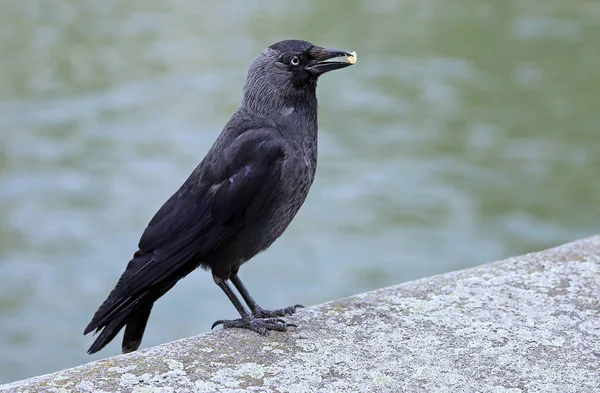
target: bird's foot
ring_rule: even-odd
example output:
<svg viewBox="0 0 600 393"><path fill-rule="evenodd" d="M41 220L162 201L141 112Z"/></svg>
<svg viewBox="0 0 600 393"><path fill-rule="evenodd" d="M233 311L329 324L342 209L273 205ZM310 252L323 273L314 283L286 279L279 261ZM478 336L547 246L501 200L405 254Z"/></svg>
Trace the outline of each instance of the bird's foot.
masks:
<svg viewBox="0 0 600 393"><path fill-rule="evenodd" d="M255 318L275 318L294 314L297 308L303 308L305 307L299 304L294 305L282 309L270 310L264 310L259 307L252 309L252 313Z"/></svg>
<svg viewBox="0 0 600 393"><path fill-rule="evenodd" d="M269 331L272 330L283 332L287 331L289 327L296 327L296 324L287 323L285 320L277 318L257 318L251 315L247 315L239 319L231 320L219 320L212 324L211 330L218 325L222 325L223 329L234 328L241 328L250 330L265 336L269 335Z"/></svg>

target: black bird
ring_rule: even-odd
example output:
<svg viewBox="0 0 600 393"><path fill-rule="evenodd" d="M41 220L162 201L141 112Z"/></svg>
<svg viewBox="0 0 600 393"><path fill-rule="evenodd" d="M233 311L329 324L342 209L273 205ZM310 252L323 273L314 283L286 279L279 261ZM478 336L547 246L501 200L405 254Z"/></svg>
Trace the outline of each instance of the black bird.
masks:
<svg viewBox="0 0 600 393"><path fill-rule="evenodd" d="M140 239L138 248L115 287L93 317L83 333L101 332L89 349L90 354L99 351L125 327L122 348L123 353L134 351L139 347L153 304L181 279L199 267L211 270L215 283L223 290L240 314L240 319L215 321L213 328L220 324L225 328L245 328L266 335L269 330L286 331L290 325L278 317L293 314L300 305L269 311L259 307L239 278L238 271L241 265L270 246L285 230L303 203L313 182L317 161L317 109L316 86L319 76L329 71L344 68L354 63L356 55L342 50L326 49L301 40L285 40L268 47L254 60L249 69L241 106L231 118L205 157L175 194L171 196L151 220ZM248 306L250 313L246 310L232 290L227 281L231 281Z"/></svg>

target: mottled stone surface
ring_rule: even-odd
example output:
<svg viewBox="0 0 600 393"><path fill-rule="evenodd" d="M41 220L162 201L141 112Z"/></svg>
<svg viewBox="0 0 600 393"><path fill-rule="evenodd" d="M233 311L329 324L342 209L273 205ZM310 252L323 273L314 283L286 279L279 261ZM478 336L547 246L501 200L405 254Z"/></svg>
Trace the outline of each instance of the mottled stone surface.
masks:
<svg viewBox="0 0 600 393"><path fill-rule="evenodd" d="M72 369L0 386L0 392L53 392L57 393L86 392L184 393L189 392L451 392L600 392L600 235L546 251L513 258L471 269L428 278L335 301L302 310L290 320L300 325L297 330L286 334L274 333L267 337L240 330L219 331L91 363Z"/></svg>

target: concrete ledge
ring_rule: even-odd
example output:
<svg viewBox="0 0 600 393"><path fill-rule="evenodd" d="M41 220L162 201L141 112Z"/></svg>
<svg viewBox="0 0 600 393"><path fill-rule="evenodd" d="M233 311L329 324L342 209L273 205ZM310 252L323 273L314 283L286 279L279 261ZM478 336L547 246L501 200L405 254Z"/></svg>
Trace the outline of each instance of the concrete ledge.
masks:
<svg viewBox="0 0 600 393"><path fill-rule="evenodd" d="M95 362L60 372L0 386L0 392L22 393L119 392L152 393L223 392L504 392L599 392L600 386L600 235L552 249L462 271L450 273L350 297L302 310L292 320L300 326L296 331L286 334L274 333L266 337L239 330L219 331Z"/></svg>

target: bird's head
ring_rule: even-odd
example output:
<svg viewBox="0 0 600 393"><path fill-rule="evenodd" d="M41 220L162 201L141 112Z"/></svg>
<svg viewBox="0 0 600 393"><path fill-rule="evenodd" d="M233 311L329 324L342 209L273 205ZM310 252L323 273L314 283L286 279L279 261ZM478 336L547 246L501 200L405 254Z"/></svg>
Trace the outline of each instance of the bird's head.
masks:
<svg viewBox="0 0 600 393"><path fill-rule="evenodd" d="M290 100L295 101L315 92L317 79L323 74L330 71L344 68L356 63L356 54L341 50L323 48L301 40L285 40L274 44L264 50L253 62L249 69L244 94L245 100L249 99L262 101L267 100L270 104L289 105Z"/></svg>

